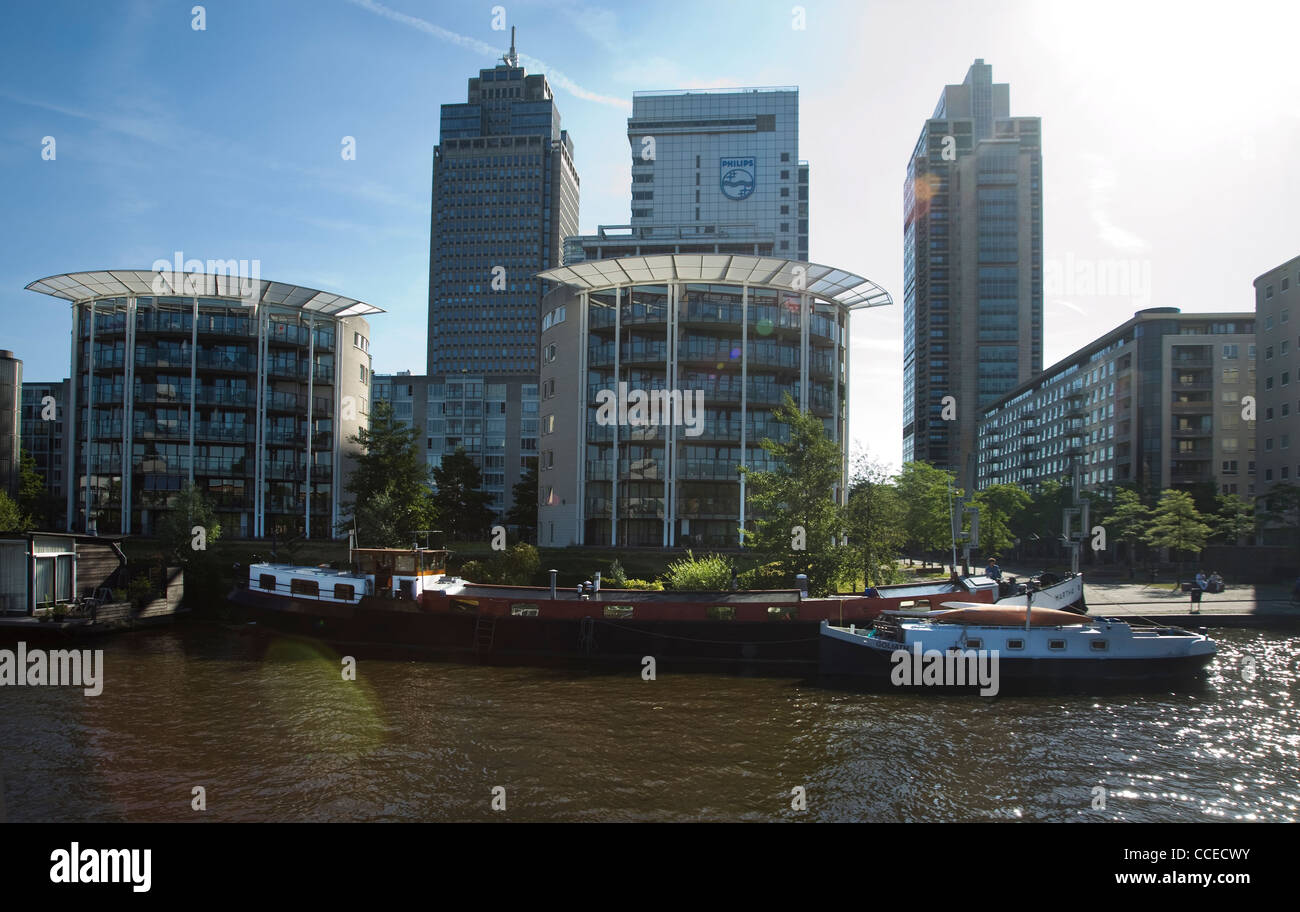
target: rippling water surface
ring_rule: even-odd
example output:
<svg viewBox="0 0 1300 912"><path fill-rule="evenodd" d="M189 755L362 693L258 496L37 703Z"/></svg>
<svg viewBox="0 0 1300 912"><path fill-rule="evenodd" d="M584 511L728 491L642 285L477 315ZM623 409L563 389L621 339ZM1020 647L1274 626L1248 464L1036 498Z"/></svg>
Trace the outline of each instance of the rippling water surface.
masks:
<svg viewBox="0 0 1300 912"><path fill-rule="evenodd" d="M1208 681L1172 692L996 698L845 692L798 679L666 674L644 682L636 669L620 676L361 657L356 682L342 681L340 657L323 646L195 627L121 637L106 642L104 694L89 699L78 688L0 687L0 771L8 820L17 820L618 820L1080 820L1173 821L1300 820L1300 714L1296 705L1300 636L1262 631L1219 631L1220 654ZM190 808L195 785L206 789L207 811ZM807 810L792 810L792 788L805 788ZM490 808L495 786L505 787L505 811ZM1098 784L1106 790L1106 809L1093 809ZM1258 675L1241 674L1248 655Z"/></svg>

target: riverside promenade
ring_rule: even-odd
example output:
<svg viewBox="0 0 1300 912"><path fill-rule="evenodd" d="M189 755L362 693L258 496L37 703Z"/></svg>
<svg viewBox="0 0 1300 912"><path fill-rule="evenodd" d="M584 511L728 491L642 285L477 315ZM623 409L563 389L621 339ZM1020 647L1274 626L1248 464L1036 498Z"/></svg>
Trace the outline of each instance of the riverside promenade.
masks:
<svg viewBox="0 0 1300 912"><path fill-rule="evenodd" d="M1229 582L1225 591L1217 594L1203 593L1198 613L1193 613L1190 595L1167 578L1153 584L1121 579L1095 578L1084 568L1085 598L1089 615L1137 619L1148 618L1157 623L1197 627L1300 627L1300 603L1293 601L1291 587L1285 584L1235 585ZM1023 568L1004 568L1004 572L1025 579L1030 574Z"/></svg>

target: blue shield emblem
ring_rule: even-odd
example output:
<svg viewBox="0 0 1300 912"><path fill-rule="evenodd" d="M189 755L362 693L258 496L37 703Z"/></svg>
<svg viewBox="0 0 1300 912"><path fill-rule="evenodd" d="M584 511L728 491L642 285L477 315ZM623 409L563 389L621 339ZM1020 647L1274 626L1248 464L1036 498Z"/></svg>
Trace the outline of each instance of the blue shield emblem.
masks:
<svg viewBox="0 0 1300 912"><path fill-rule="evenodd" d="M726 198L738 201L746 199L753 194L756 184L756 159L748 157L720 159L720 188Z"/></svg>

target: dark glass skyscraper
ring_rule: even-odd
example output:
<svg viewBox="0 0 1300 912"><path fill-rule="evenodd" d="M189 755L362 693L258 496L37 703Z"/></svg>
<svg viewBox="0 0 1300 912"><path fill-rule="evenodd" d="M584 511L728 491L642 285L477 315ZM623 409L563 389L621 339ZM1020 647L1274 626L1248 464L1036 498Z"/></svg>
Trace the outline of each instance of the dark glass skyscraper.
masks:
<svg viewBox="0 0 1300 912"><path fill-rule="evenodd" d="M1043 370L1042 197L1041 119L1009 116L1009 85L992 82L991 67L977 58L962 84L945 86L932 117L925 123L909 163L904 191L904 354L903 461L923 460L956 472L963 486L968 482L979 410Z"/></svg>
<svg viewBox="0 0 1300 912"><path fill-rule="evenodd" d="M440 140L433 157L428 343L428 391L426 433L429 464L438 465L444 455L462 446L484 473L485 489L493 494L498 512L510 508L510 489L536 454L539 307L543 285L535 274L561 264L564 237L578 233L578 182L570 136L563 130L550 87L543 75L527 75L519 64L513 45L500 64L468 80L468 102L441 106Z"/></svg>

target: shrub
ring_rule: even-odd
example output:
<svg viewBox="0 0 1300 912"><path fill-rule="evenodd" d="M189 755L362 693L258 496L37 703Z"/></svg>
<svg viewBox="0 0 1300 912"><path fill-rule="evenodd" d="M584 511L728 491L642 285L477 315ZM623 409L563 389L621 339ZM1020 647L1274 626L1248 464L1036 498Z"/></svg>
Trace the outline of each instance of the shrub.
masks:
<svg viewBox="0 0 1300 912"><path fill-rule="evenodd" d="M460 568L459 575L466 580L477 583L496 583L495 579L491 573L487 562L476 560L471 560L464 563Z"/></svg>
<svg viewBox="0 0 1300 912"><path fill-rule="evenodd" d="M503 554L493 560L493 574L497 582L507 585L525 586L532 584L540 566L540 557L537 548L527 543L520 542L514 545Z"/></svg>
<svg viewBox="0 0 1300 912"><path fill-rule="evenodd" d="M796 582L787 576L780 563L769 563L748 570L738 575L738 583L741 589L754 589L759 590L770 589L793 588Z"/></svg>
<svg viewBox="0 0 1300 912"><path fill-rule="evenodd" d="M148 576L141 575L132 579L128 585L127 595L130 601L138 608L143 608L152 598L154 594L154 588Z"/></svg>
<svg viewBox="0 0 1300 912"><path fill-rule="evenodd" d="M613 588L632 588L627 585L627 578L626 573L620 561L617 558L612 561L606 574L606 578Z"/></svg>
<svg viewBox="0 0 1300 912"><path fill-rule="evenodd" d="M630 578L625 578L617 588L629 590L638 590L661 591L664 589L664 583L658 580L645 580Z"/></svg>
<svg viewBox="0 0 1300 912"><path fill-rule="evenodd" d="M717 554L711 554L696 558L689 549L686 557L673 562L667 568L663 577L666 587L675 590L724 590L730 587L733 566L730 559Z"/></svg>

